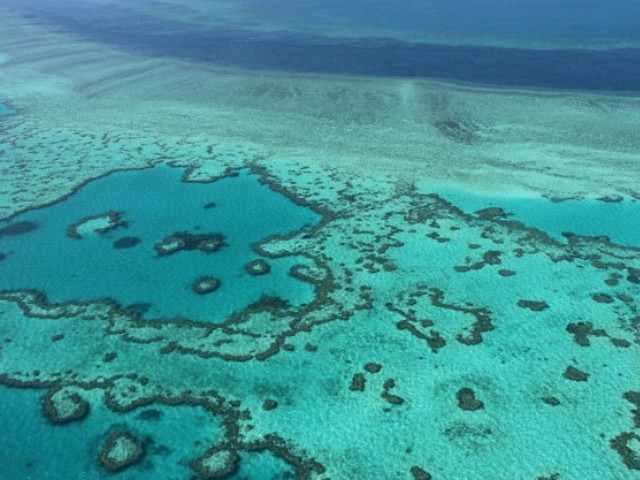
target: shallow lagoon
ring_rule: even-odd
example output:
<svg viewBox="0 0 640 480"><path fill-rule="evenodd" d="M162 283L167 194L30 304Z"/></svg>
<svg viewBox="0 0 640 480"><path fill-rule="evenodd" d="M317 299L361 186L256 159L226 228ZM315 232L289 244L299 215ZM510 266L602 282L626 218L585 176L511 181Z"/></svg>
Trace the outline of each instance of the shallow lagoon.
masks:
<svg viewBox="0 0 640 480"><path fill-rule="evenodd" d="M160 166L150 169L115 173L89 183L61 202L26 212L0 225L7 233L0 235L0 251L5 255L1 263L0 290L34 289L44 293L52 302L87 301L108 298L132 309L146 318L168 318L177 317L208 322L218 322L264 297L281 297L293 307L311 301L314 294L312 284L293 279L288 272L294 265L308 263L304 258L288 257L264 260L272 267L267 275L251 275L245 271L245 265L261 258L251 246L271 235L284 235L299 229L312 227L321 217L309 209L297 206L290 200L258 182L258 176L243 171L239 176L221 179L213 183L182 182L183 169ZM189 232L195 235L218 233L224 235L224 244L214 253L190 249L161 257L153 247L177 232ZM120 212L122 225L103 233L91 233L80 239L71 237L68 229L83 219L112 211ZM214 292L200 295L192 290L195 281L204 275L220 279L220 287ZM6 231L13 225L25 225L27 231L15 233Z"/></svg>
<svg viewBox="0 0 640 480"><path fill-rule="evenodd" d="M507 220L516 220L544 232L557 240L568 241L564 233L587 236L607 236L613 242L628 246L640 247L640 222L634 220L640 218L640 202L634 199L617 199L613 201L599 200L591 198L581 199L563 199L555 201L542 197L492 196L477 192L453 188L436 189L436 193L468 213L472 213L489 208L499 208L503 210Z"/></svg>
<svg viewBox="0 0 640 480"><path fill-rule="evenodd" d="M53 426L43 416L40 398L44 391L9 389L0 385L0 400L3 410L0 420L3 435L0 441L0 467L6 480L26 478L58 480L69 479L98 480L110 478L124 480L136 480L162 471L163 478L188 478L190 471L188 463L195 456L203 453L208 444L221 440L224 436L223 427L211 413L201 408L154 405L126 413L113 412L102 405L100 395L94 395L96 400L90 406L91 413L85 421ZM139 437L146 445L146 452L141 462L134 467L115 473L106 472L97 462L103 444L107 436L114 431L128 431Z"/></svg>

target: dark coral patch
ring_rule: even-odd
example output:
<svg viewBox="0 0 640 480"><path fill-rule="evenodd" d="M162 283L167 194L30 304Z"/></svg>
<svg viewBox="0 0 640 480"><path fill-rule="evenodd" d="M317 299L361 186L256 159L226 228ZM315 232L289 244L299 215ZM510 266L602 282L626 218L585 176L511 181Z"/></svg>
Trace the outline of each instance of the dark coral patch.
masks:
<svg viewBox="0 0 640 480"><path fill-rule="evenodd" d="M573 334L575 343L581 346L590 346L589 336L595 336L600 337L607 336L605 329L595 329L591 322L578 322L576 323L570 323L566 328L567 332Z"/></svg>
<svg viewBox="0 0 640 480"><path fill-rule="evenodd" d="M459 408L466 411L474 411L479 410L484 408L484 404L481 400L476 399L474 390L470 388L464 387L459 390L456 394L457 399Z"/></svg>
<svg viewBox="0 0 640 480"><path fill-rule="evenodd" d="M609 295L605 293L600 293L592 295L592 298L595 302L609 304L614 302L614 299Z"/></svg>
<svg viewBox="0 0 640 480"><path fill-rule="evenodd" d="M405 400L401 397L390 393L391 389L395 388L396 384L394 379L387 379L383 385L383 392L380 396L389 403L393 405L399 405L403 404Z"/></svg>
<svg viewBox="0 0 640 480"><path fill-rule="evenodd" d="M134 247L138 245L142 240L138 237L132 236L128 236L119 239L113 242L113 248L118 249L125 249Z"/></svg>
<svg viewBox="0 0 640 480"><path fill-rule="evenodd" d="M288 301L276 296L263 295L258 300L247 307L247 311L269 311L276 312L274 311L284 310L290 307L290 303Z"/></svg>
<svg viewBox="0 0 640 480"><path fill-rule="evenodd" d="M542 301L537 301L521 299L517 303L518 306L522 308L527 308L531 310L536 312L541 311L545 309L549 306L546 302Z"/></svg>
<svg viewBox="0 0 640 480"><path fill-rule="evenodd" d="M142 315L146 313L150 310L151 306L151 304L147 303L137 303L127 306L125 309L129 311L139 315Z"/></svg>
<svg viewBox="0 0 640 480"><path fill-rule="evenodd" d="M91 229L94 233L100 234L104 234L118 228L125 228L128 226L128 222L122 220L122 212L113 211L109 211L104 213L84 217L74 223L67 228L67 236L77 239L81 239L84 238L80 231L85 227L95 221L100 221L104 222L104 225L100 227L96 226Z"/></svg>
<svg viewBox="0 0 640 480"><path fill-rule="evenodd" d="M630 341L624 339L616 338L610 338L610 342L616 347L621 348L628 348L632 345Z"/></svg>
<svg viewBox="0 0 640 480"><path fill-rule="evenodd" d="M64 394L63 390L57 389L51 389L42 399L42 406L44 415L48 418L51 423L59 425L83 419L89 414L89 403L81 396L77 393Z"/></svg>
<svg viewBox="0 0 640 480"><path fill-rule="evenodd" d="M636 428L640 428L640 391L628 391L623 394L623 398L634 405L636 408L632 410L633 415L634 425Z"/></svg>
<svg viewBox="0 0 640 480"><path fill-rule="evenodd" d="M161 410L155 409L147 409L137 414L136 419L147 421L158 421L162 418L163 414Z"/></svg>
<svg viewBox="0 0 640 480"><path fill-rule="evenodd" d="M633 439L637 445L640 441L640 435L632 432L625 432L613 438L610 442L611 447L618 452L621 457L624 464L631 470L640 470L640 452L635 451L628 445Z"/></svg>
<svg viewBox="0 0 640 480"><path fill-rule="evenodd" d="M550 396L546 397L542 397L541 401L542 400L545 404L552 406L557 406L561 404L560 400L553 396Z"/></svg>
<svg viewBox="0 0 640 480"><path fill-rule="evenodd" d="M269 264L265 261L261 259L258 259L247 263L244 267L246 272L252 275L263 275L269 273L271 268Z"/></svg>
<svg viewBox="0 0 640 480"><path fill-rule="evenodd" d="M622 202L624 198L622 196L618 195L607 195L599 197L595 199L602 202L611 203L618 203Z"/></svg>
<svg viewBox="0 0 640 480"><path fill-rule="evenodd" d="M365 387L365 383L366 381L364 375L361 373L357 373L353 375L351 383L349 387L350 391L364 391Z"/></svg>
<svg viewBox="0 0 640 480"><path fill-rule="evenodd" d="M177 232L165 238L160 242L155 244L154 247L159 256L165 256L186 250L190 251L197 250L207 253L212 253L227 245L224 241L225 237L222 233L194 234L186 232Z"/></svg>
<svg viewBox="0 0 640 480"><path fill-rule="evenodd" d="M201 295L213 292L219 288L221 284L220 280L214 277L204 276L199 278L194 282L192 286L192 290L196 293Z"/></svg>
<svg viewBox="0 0 640 480"><path fill-rule="evenodd" d="M365 370L370 373L378 373L382 369L382 365L375 363L370 362L366 364L365 363L364 368Z"/></svg>
<svg viewBox="0 0 640 480"><path fill-rule="evenodd" d="M589 374L578 369L572 366L568 366L562 376L569 380L580 382L585 382L588 380Z"/></svg>
<svg viewBox="0 0 640 480"><path fill-rule="evenodd" d="M270 399L268 399L264 401L263 405L263 409L267 411L269 411L273 410L278 407L278 404L276 400Z"/></svg>
<svg viewBox="0 0 640 480"><path fill-rule="evenodd" d="M498 219L503 220L507 218L507 214L505 213L503 209L496 207L490 207L480 210L476 211L475 213L480 219L485 220L494 220Z"/></svg>
<svg viewBox="0 0 640 480"><path fill-rule="evenodd" d="M99 460L100 464L107 470L111 472L117 472L137 463L141 460L145 452L144 444L130 433L126 432L111 433L107 438L100 453Z"/></svg>
<svg viewBox="0 0 640 480"><path fill-rule="evenodd" d="M22 221L20 222L12 223L4 227L0 228L0 237L5 236L16 236L28 233L38 228L38 226L36 223L28 221Z"/></svg>
<svg viewBox="0 0 640 480"><path fill-rule="evenodd" d="M107 352L103 357L103 362L105 363L109 363L113 361L117 358L117 352Z"/></svg>
<svg viewBox="0 0 640 480"><path fill-rule="evenodd" d="M427 472L421 468L417 466L412 466L410 470L410 472L413 476L413 480L431 480L432 476Z"/></svg>

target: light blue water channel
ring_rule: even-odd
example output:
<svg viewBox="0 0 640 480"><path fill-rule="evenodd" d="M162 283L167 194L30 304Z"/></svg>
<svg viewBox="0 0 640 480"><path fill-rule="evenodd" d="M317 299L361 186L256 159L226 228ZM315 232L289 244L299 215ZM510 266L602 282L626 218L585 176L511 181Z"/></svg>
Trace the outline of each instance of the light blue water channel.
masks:
<svg viewBox="0 0 640 480"><path fill-rule="evenodd" d="M607 236L613 242L628 246L640 247L640 201L626 198L619 202L607 202L595 199L569 200L557 202L541 197L536 198L481 195L468 190L445 188L436 190L436 193L468 213L472 213L487 208L494 207L501 208L508 215L508 219L517 220L528 226L541 230L557 240L566 241L565 232L588 236Z"/></svg>

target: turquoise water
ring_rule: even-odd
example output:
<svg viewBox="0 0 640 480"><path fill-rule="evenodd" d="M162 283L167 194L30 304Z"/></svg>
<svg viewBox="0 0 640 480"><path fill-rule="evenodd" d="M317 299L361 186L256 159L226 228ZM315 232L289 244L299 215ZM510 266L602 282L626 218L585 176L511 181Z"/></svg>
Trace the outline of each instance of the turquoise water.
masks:
<svg viewBox="0 0 640 480"><path fill-rule="evenodd" d="M213 183L181 182L184 169L156 167L152 169L115 173L85 185L64 201L20 214L8 222L0 222L0 228L15 225L32 225L33 230L14 235L0 235L0 251L6 256L0 264L0 290L35 289L44 293L52 302L85 301L109 298L126 307L130 306L147 318L181 318L211 322L219 322L264 296L279 297L295 307L313 299L313 284L290 279L289 271L294 265L308 263L304 258L288 257L265 260L272 266L269 274L257 276L247 274L243 265L260 258L251 245L271 235L283 235L301 228L308 228L320 221L320 216L309 209L303 208L258 182L258 177L245 172L234 178L225 178ZM193 234L222 233L227 245L212 253L193 250L160 257L153 246L177 232L189 232ZM125 225L102 234L94 234L81 239L71 238L66 230L82 218L102 214L110 211L121 212ZM214 292L202 295L192 291L192 284L201 276L211 276L220 280L222 286ZM130 237L138 238L140 242L127 248L115 248L115 241Z"/></svg>
<svg viewBox="0 0 640 480"><path fill-rule="evenodd" d="M628 198L618 202L610 202L593 199L570 199L557 202L541 197L525 197L489 196L475 193L469 190L449 189L436 190L443 198L458 206L468 213L473 213L486 208L501 208L507 216L506 220L517 220L530 227L536 228L561 241L568 241L563 232L586 236L607 236L613 242L629 246L640 247L640 223L636 220L640 218L640 201Z"/></svg>
<svg viewBox="0 0 640 480"><path fill-rule="evenodd" d="M112 412L98 401L91 403L91 414L83 420L53 427L42 415L40 398L45 391L12 389L0 385L0 403L2 410L0 417L0 430L4 433L0 439L0 467L3 479L96 480L138 480L144 478L183 479L194 478L189 463L195 457L203 454L209 446L224 440L224 427L215 416L201 407L169 406L155 403L126 413ZM139 463L127 469L112 473L104 471L96 461L106 438L110 433L124 431L134 435L145 444L145 454ZM244 453L240 455L237 471L227 478L231 480L285 480L295 478L289 465L266 452Z"/></svg>
<svg viewBox="0 0 640 480"><path fill-rule="evenodd" d="M89 416L79 421L52 427L41 413L40 397L45 391L9 389L0 385L0 401L3 413L0 417L0 428L3 433L0 443L0 468L4 479L80 479L93 480L110 478L126 480L140 479L157 472L162 472L163 478L188 478L191 472L187 462L205 451L208 444L221 440L224 436L223 427L212 414L202 408L174 407L155 404L126 413L117 413L109 410L98 401L91 404ZM96 462L106 436L115 431L128 431L145 442L146 453L140 463L126 470L112 474L104 471ZM151 412L154 416L145 416L143 412Z"/></svg>
<svg viewBox="0 0 640 480"><path fill-rule="evenodd" d="M640 3L634 1L468 0L435 1L341 0L0 0L0 93L20 114L0 103L0 247L0 480L370 480L640 480L640 188L635 131L638 97L593 92L640 90ZM126 432L146 447L140 461L112 474L98 458L107 438L117 432ZM508 177L532 192L530 198L479 190L471 180L476 173ZM88 416L60 425L51 423L41 401L57 389L61 417L88 402ZM481 153L497 146L530 161L523 172ZM586 196L556 202L540 196L557 188ZM556 163L530 155L528 148L551 146L558 155ZM434 78L493 85L480 88L428 81ZM479 210L501 208L509 224ZM226 172L213 182L188 181ZM574 153L578 146L588 160L583 167ZM104 299L130 312L104 308ZM415 168L417 189L406 184ZM566 233L587 236L568 243Z"/></svg>
<svg viewBox="0 0 640 480"><path fill-rule="evenodd" d="M3 103L0 100L0 115L10 114L15 113L15 110L7 106Z"/></svg>

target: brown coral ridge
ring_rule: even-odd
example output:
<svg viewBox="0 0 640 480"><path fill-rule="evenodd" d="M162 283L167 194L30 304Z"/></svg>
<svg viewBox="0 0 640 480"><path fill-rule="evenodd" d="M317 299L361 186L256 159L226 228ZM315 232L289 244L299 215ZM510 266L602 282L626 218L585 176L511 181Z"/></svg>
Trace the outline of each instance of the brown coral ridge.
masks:
<svg viewBox="0 0 640 480"><path fill-rule="evenodd" d="M364 369L369 373L375 374L376 373L380 372L382 368L382 365L373 362L369 362L364 365Z"/></svg>
<svg viewBox="0 0 640 480"><path fill-rule="evenodd" d="M105 315L112 327L107 329L107 333L122 334L126 341L147 343L154 342L165 342L162 352L175 351L207 357L213 356L233 361L244 361L254 358L262 360L278 353L287 339L301 330L308 331L315 326L336 320L345 320L358 310L372 307L372 298L364 288L352 305L344 306L330 294L341 287L335 282L333 273L328 266L329 259L321 253L310 253L296 248L274 252L262 252L260 247L274 239L294 238L299 235L312 236L336 216L319 202L307 201L293 189L283 187L276 178L269 174L267 168L254 164L259 159L245 160L243 168L251 168L252 173L259 175L259 181L273 190L282 194L298 205L309 207L322 216L321 223L291 233L286 236L271 236L253 246L259 255L275 258L297 255L305 256L313 262L315 271L324 271L322 278L306 277L307 273L301 269L292 269L291 275L312 283L316 294L314 300L294 311L265 310L277 321L269 331L255 334L243 328L241 324L250 320L256 309L252 306L231 316L218 327L219 336L226 336L208 345L197 346L182 344L183 334L175 341L163 335L172 326L186 329L186 337L202 337L202 329L213 332L211 325L182 318L143 320L133 312L123 311L117 303L107 299L94 302L69 302L55 305L47 303L45 296L37 292L0 292L3 298L17 302L25 315L46 318L59 318L81 314L90 315L99 310L101 318ZM219 347L227 342L247 342L248 348L264 335L269 336L269 343L256 349L251 347L245 351L226 351ZM136 332L144 332L150 328L158 329L157 335L140 337ZM230 176L236 168L228 167L220 177L205 180L211 182L225 176ZM189 172L185 171L182 181L188 181ZM24 301L36 301L33 308ZM309 312L317 312L309 317ZM112 328L117 322L118 328Z"/></svg>
<svg viewBox="0 0 640 480"><path fill-rule="evenodd" d="M105 441L99 457L99 462L107 471L114 472L120 471L137 463L141 460L145 453L145 448L142 442L129 432L116 432L109 435Z"/></svg>
<svg viewBox="0 0 640 480"><path fill-rule="evenodd" d="M588 381L590 374L582 371L577 368L572 366L568 366L563 374L563 377L569 380L577 382L584 382Z"/></svg>
<svg viewBox="0 0 640 480"><path fill-rule="evenodd" d="M467 345L477 345L483 341L482 334L494 329L491 318L491 312L488 308L478 307L462 306L444 301L444 291L438 288L431 288L425 284L419 284L414 292L410 293L407 300L403 299L405 292L401 292L398 299L409 306L415 305L420 297L427 295L432 305L436 307L472 315L475 319L474 323L468 328L469 332L465 335L461 333L456 335L456 340L460 343ZM388 310L399 314L406 319L396 323L396 329L409 331L415 337L426 341L434 353L447 344L445 340L437 330L430 330L427 335L419 329L418 325L425 329L434 326L433 321L426 319L418 320L415 310L411 308L405 310L390 303L384 304Z"/></svg>
<svg viewBox="0 0 640 480"><path fill-rule="evenodd" d="M278 406L278 402L276 400L272 399L268 399L263 402L263 409L267 411L275 410Z"/></svg>
<svg viewBox="0 0 640 480"><path fill-rule="evenodd" d="M297 480L310 480L314 474L322 474L326 468L315 459L302 452L296 453L294 447L289 445L283 438L274 434L267 434L260 440L249 442L242 442L240 432L240 421L251 418L248 410L239 410L240 401L228 401L214 391L174 393L169 390L161 389L163 393L154 394L129 399L122 403L124 399L114 393L116 382L124 380L136 382L142 386L148 384L148 379L139 377L135 374L125 376L121 374L101 381L83 382L72 382L69 386L86 389L100 388L105 390L104 403L110 410L123 413L128 412L157 403L172 406L200 406L215 414L224 416L223 422L226 440L223 445L215 447L190 463L197 469L194 464L212 451L226 449L235 454L242 451L253 452L268 452L292 466ZM21 388L59 388L59 382L43 382L35 380L26 383L9 379L7 375L0 375L0 383ZM101 455L100 461L106 469L114 468L121 469L109 457ZM108 438L102 452L108 455L113 438ZM127 464L121 468L134 464L133 456L127 456ZM205 476L202 478L224 478L226 477ZM130 391L131 386L126 390Z"/></svg>
<svg viewBox="0 0 640 480"><path fill-rule="evenodd" d="M366 380L363 374L361 373L355 373L352 377L352 378L351 382L349 386L349 390L354 391L363 391L365 390Z"/></svg>
<svg viewBox="0 0 640 480"><path fill-rule="evenodd" d="M629 446L629 443L633 441L637 444L640 443L640 436L634 432L624 432L610 440L610 444L612 448L618 452L623 462L629 470L640 470L640 454Z"/></svg>
<svg viewBox="0 0 640 480"><path fill-rule="evenodd" d="M75 222L67 228L67 236L76 239L82 239L83 237L79 232L79 228L84 224L93 220L104 218L108 221L108 225L104 227L95 229L95 233L104 234L115 229L127 226L127 222L122 219L123 213L116 211L109 211L102 213L84 217Z"/></svg>
<svg viewBox="0 0 640 480"><path fill-rule="evenodd" d="M423 469L415 465L410 468L410 473L412 474L413 480L431 480L432 476L427 472Z"/></svg>
<svg viewBox="0 0 640 480"><path fill-rule="evenodd" d="M609 295L605 293L596 293L591 296L591 297L595 302L609 304L614 302L614 298Z"/></svg>
<svg viewBox="0 0 640 480"><path fill-rule="evenodd" d="M199 278L194 282L192 286L192 290L197 294L202 295L217 291L221 284L220 280L214 277L208 276L204 276Z"/></svg>
<svg viewBox="0 0 640 480"><path fill-rule="evenodd" d="M484 252L482 260L471 264L465 265L453 266L454 270L458 272L463 273L473 270L479 270L483 268L488 265L499 265L502 263L501 256L504 252L497 250L491 250ZM470 261L468 257L467 259L468 263Z"/></svg>
<svg viewBox="0 0 640 480"><path fill-rule="evenodd" d="M154 249L156 250L158 257L168 256L176 253L180 251L189 251L198 250L207 253L212 253L228 245L224 242L225 236L220 233L194 234L187 232L175 232L174 234L166 237L160 242L154 244Z"/></svg>
<svg viewBox="0 0 640 480"><path fill-rule="evenodd" d="M4 236L16 236L25 234L30 232L38 228L38 226L36 223L28 221L22 221L20 222L10 223L4 227L0 228L0 238Z"/></svg>
<svg viewBox="0 0 640 480"><path fill-rule="evenodd" d="M83 419L89 414L89 404L81 395L76 392L70 393L65 398L56 400L55 396L62 393L62 389L58 387L49 390L42 398L42 407L44 416L53 424L60 425ZM56 403L62 401L66 402L67 409L62 408Z"/></svg>
<svg viewBox="0 0 640 480"><path fill-rule="evenodd" d="M619 261L602 261L602 254L609 257L614 256L621 259L636 258L640 252L640 248L615 244L606 239L572 234L566 234L567 244L558 241L542 231L528 226L516 220L507 220L496 216L490 219L483 220L476 216L468 214L436 194L419 195L413 194L416 204L424 203L428 198L432 203L427 206L417 206L409 210L404 216L409 223L421 223L430 218L434 218L436 215L459 218L465 221L470 226L483 228L482 237L493 240L496 244L503 241L495 237L495 227L500 227L503 232L512 236L514 240L524 248L515 249L514 253L519 257L528 254L543 253L554 262L574 261L580 258L598 268L605 268L628 269L632 268ZM640 270L634 269L635 273L629 273L635 283L640 283ZM488 221L494 226L486 226Z"/></svg>
<svg viewBox="0 0 640 480"><path fill-rule="evenodd" d="M237 472L240 459L235 446L225 443L212 448L208 450L201 456L191 461L190 465L197 473L199 478L210 480L227 478Z"/></svg>
<svg viewBox="0 0 640 480"><path fill-rule="evenodd" d="M466 387L462 387L456 394L456 398L458 401L458 407L463 410L468 411L476 411L484 408L484 403L476 398L475 393L473 389Z"/></svg>
<svg viewBox="0 0 640 480"><path fill-rule="evenodd" d="M640 428L640 391L628 391L623 394L623 398L637 407L632 410L633 416L634 428Z"/></svg>
<svg viewBox="0 0 640 480"><path fill-rule="evenodd" d="M607 333L603 328L594 328L593 322L579 322L567 324L566 331L572 334L574 338L574 342L580 346L587 347L591 345L589 337L591 336L598 337L604 337L609 339L612 345L621 348L627 348L631 346L631 342L624 339L611 337Z"/></svg>
<svg viewBox="0 0 640 480"><path fill-rule="evenodd" d="M526 308L532 311L537 312L542 311L548 308L550 306L546 302L542 301L538 301L521 299L517 303L518 306L522 308Z"/></svg>
<svg viewBox="0 0 640 480"><path fill-rule="evenodd" d="M119 239L113 242L113 249L125 249L132 248L138 245L141 241L140 237L131 236L127 236Z"/></svg>
<svg viewBox="0 0 640 480"><path fill-rule="evenodd" d="M257 276L267 274L270 272L271 268L267 262L262 259L257 259L252 261L245 264L244 268L247 273L251 275Z"/></svg>
<svg viewBox="0 0 640 480"><path fill-rule="evenodd" d="M0 298L16 303L26 316L40 318L56 319L100 312L99 317L107 319L110 325L106 333L124 334L123 339L127 341L148 343L157 342L164 342L161 353L179 352L185 354L194 354L204 358L216 357L231 361L246 361L253 358L263 360L279 352L286 339L296 334L298 330L309 331L313 326L339 319L346 320L353 312L334 308L328 316L305 321L306 315L327 303L335 303L329 297L330 293L337 288L333 275L324 262L306 253L301 253L315 263L316 268L325 272L320 279L310 276L303 279L314 285L316 295L313 301L296 310L284 310L286 303L267 298L257 302L234 314L221 324L214 326L184 319L141 320L135 312L124 310L116 302L106 299L90 302L66 302L59 304L50 304L43 293L33 290L0 292ZM258 339L261 335L247 332L242 325L249 320L254 313L266 312L275 319L283 320L273 324L277 329L275 333L264 332L269 335L269 344L256 352L246 353L226 353L218 350L219 341L212 345L216 349L182 345L179 341L173 341L164 337L160 332L163 327L175 325L197 337L205 338L216 330L225 333L227 339L220 342L231 341L236 336L242 339ZM137 328L151 328L158 329L158 334L151 337L138 338L135 333ZM371 300L361 306L355 305L355 310L369 307ZM126 325L125 330L120 326L114 330L115 324L121 325L124 320ZM286 256L288 252L279 252L275 257ZM253 247L259 250L260 244ZM268 252L264 252L266 256L271 256Z"/></svg>
<svg viewBox="0 0 640 480"><path fill-rule="evenodd" d="M385 400L392 405L402 405L405 400L401 397L397 395L391 394L390 391L395 388L396 384L394 379L387 379L383 385L383 391L380 396Z"/></svg>

